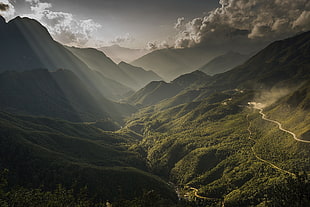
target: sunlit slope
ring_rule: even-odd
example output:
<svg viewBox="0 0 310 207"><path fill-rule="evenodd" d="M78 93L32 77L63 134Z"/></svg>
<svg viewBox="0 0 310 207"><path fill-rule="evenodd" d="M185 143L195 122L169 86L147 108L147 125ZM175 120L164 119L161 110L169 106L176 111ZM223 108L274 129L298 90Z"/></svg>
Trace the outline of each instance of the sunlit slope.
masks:
<svg viewBox="0 0 310 207"><path fill-rule="evenodd" d="M196 188L201 199L209 205L222 205L224 201L225 206L263 206L267 205L296 206L307 206L310 202L308 197L310 166L309 162L310 152L309 143L297 141L298 139L309 140L309 46L309 32L284 40L273 43L253 57L244 64L228 72L214 76L206 84L182 91L175 96L158 103L142 109L127 122L126 127L141 135L145 138L135 147L137 151L145 155L153 172L167 178L180 185L183 192L195 197ZM262 114L248 102L262 103L264 113L270 121L263 119ZM194 99L181 102L181 97L187 94ZM296 134L297 140L291 134ZM281 123L281 127L276 122Z"/></svg>
<svg viewBox="0 0 310 207"><path fill-rule="evenodd" d="M91 48L85 48L67 47L70 51L85 63L86 63L88 67L94 70L99 72L108 78L116 81L134 90L140 89L142 87L146 84L152 81L157 80L162 80L155 73L149 72L141 68L137 68L126 63L122 62L117 65L108 57L101 51Z"/></svg>
<svg viewBox="0 0 310 207"><path fill-rule="evenodd" d="M0 52L2 63L1 61L0 71L12 70L19 71L29 70L43 68L50 70L65 69L73 71L84 83L108 98L116 99L129 92L131 90L119 83L113 80L109 79L95 71L92 71L87 65L74 55L62 45L59 43L54 41L46 29L40 23L32 19L18 17L8 22L0 25Z"/></svg>
<svg viewBox="0 0 310 207"><path fill-rule="evenodd" d="M20 113L53 117L77 122L103 120L108 118L121 122L124 115L134 112L134 108L127 106L110 102L101 95L92 91L92 88L85 85L83 83L73 72L66 70L59 70L55 72L50 72L43 69L21 72L5 72L0 75L0 96L2 100L0 104L1 110L10 111L16 113ZM127 111L122 111L123 107Z"/></svg>
<svg viewBox="0 0 310 207"><path fill-rule="evenodd" d="M137 114L132 120L128 122L127 127L141 134L145 137L137 147L138 151L144 150L154 173L168 178L182 186L193 186L200 189L200 195L202 195L220 200L225 199L228 204L237 205L245 205L252 203L257 205L264 199L270 199L270 203L274 201L270 192L276 186L293 175L305 171L309 173L310 168L309 161L310 152L306 143L300 143L294 140L291 135L281 131L274 125L262 120L258 111L248 107L247 102L255 97L255 91L247 91L242 93L238 92L233 93L227 92L217 100L207 99L178 106L158 112L149 110L145 113ZM294 108L296 114L295 121L309 116L309 112L305 113L298 108ZM309 127L304 120L294 124L294 129ZM297 129L296 134L300 134Z"/></svg>
<svg viewBox="0 0 310 207"><path fill-rule="evenodd" d="M284 128L294 132L299 139L310 140L310 128L309 130L310 122L309 112L310 110L310 82L308 81L303 83L296 89L289 93L279 100L274 104L270 106L266 107L266 113L269 118L276 120L282 123Z"/></svg>
<svg viewBox="0 0 310 207"><path fill-rule="evenodd" d="M133 79L132 79L125 73L109 58L102 52L92 48L85 48L67 47L67 49L71 51L71 52L85 63L86 63L88 67L96 71L100 72L104 76L123 84L130 88L134 89L137 87Z"/></svg>

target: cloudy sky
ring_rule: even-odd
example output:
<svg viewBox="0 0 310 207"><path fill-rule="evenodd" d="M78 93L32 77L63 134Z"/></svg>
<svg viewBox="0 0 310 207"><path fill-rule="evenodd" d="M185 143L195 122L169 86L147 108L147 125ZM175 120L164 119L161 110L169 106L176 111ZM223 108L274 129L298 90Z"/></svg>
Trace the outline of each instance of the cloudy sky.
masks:
<svg viewBox="0 0 310 207"><path fill-rule="evenodd" d="M45 25L56 40L68 45L100 47L105 45L118 44L126 47L137 48L143 48L148 47L153 49L170 46L179 47L189 47L211 43L216 44L234 41L252 41L273 40L289 36L310 29L310 0L304 0L0 0L0 14L8 20L18 15L35 18Z"/></svg>

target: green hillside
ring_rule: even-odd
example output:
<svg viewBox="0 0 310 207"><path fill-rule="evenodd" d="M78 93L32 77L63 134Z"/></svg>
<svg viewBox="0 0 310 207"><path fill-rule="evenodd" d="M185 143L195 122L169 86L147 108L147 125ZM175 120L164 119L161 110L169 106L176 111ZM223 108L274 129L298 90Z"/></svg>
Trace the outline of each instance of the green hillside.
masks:
<svg viewBox="0 0 310 207"><path fill-rule="evenodd" d="M127 127L143 135L144 139L136 146L136 150L146 155L152 169L155 174L168 178L180 186L184 193L192 192L187 186L198 188L200 195L214 199L212 203L220 203L224 200L226 206L246 206L250 203L254 205L264 205L264 201L274 204L280 196L272 194L273 188L280 188L283 182L292 181L300 194L292 194L291 187L281 189L286 196L298 198L307 196L307 192L300 192L302 185L308 186L296 178L302 172L310 173L309 157L310 153L307 143L301 143L294 140L289 134L281 132L275 125L262 120L258 111L247 107L247 102L253 99L256 92L252 91L231 93L228 91L217 100L206 99L201 101L181 105L157 112L148 110L147 113L140 113L127 123ZM309 112L302 111L298 105L281 117L291 117L286 128L295 132L300 138L308 134L309 118ZM279 114L268 108L268 116L274 117L273 113ZM286 205L295 203L288 199L283 201ZM309 204L309 200L297 201L304 205ZM276 119L286 124L287 118ZM285 110L277 104L269 106ZM287 127L293 123L295 127ZM289 114L296 114L292 118ZM229 98L224 97L231 94ZM282 170L277 169L274 165Z"/></svg>
<svg viewBox="0 0 310 207"><path fill-rule="evenodd" d="M103 132L97 128L82 124L74 124L69 122L59 121L48 118L42 118L14 115L2 112L0 114L0 136L1 144L0 157L1 169L5 168L9 169L9 185L12 187L19 185L29 188L35 188L42 187L47 190L51 189L55 189L57 184L61 184L69 189L75 182L80 188L87 186L92 199L99 201L126 199L132 198L142 195L143 191L154 190L167 198L172 199L174 195L172 189L161 179L146 172L146 164L139 154L128 149L129 144L138 141L134 139L126 139L121 136L114 133Z"/></svg>
<svg viewBox="0 0 310 207"><path fill-rule="evenodd" d="M245 63L228 72L214 76L207 81L188 89L182 90L175 96L142 109L127 121L126 128L134 131L144 137L133 149L147 157L151 170L156 174L170 180L179 186L179 192L184 199L194 200L198 199L206 206L215 206L219 205L232 206L306 206L310 204L309 197L310 154L309 145L309 66L308 50L309 32L284 40L273 43L260 52ZM258 104L264 106L263 111L254 108ZM257 102L254 105L248 102ZM281 129L277 123L281 124Z"/></svg>

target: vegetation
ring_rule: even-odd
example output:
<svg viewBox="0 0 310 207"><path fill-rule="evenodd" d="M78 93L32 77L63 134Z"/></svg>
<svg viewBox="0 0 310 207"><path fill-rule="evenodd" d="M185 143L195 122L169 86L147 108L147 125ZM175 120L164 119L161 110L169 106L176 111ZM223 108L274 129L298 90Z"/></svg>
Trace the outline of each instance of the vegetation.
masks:
<svg viewBox="0 0 310 207"><path fill-rule="evenodd" d="M145 162L139 154L128 149L129 144L137 141L134 139L127 139L114 133L105 132L89 125L73 123L46 118L42 118L26 116L19 116L1 112L0 115L0 140L1 144L0 157L0 168L6 168L10 170L8 179L10 188L17 186L22 186L28 189L36 189L43 185L42 191L53 191L60 183L65 189L70 189L73 184L77 182L77 189L87 186L92 199L99 200L101 199L114 201L122 198L127 199L133 198L142 194L143 190L155 190L170 199L174 199L173 189L169 186L161 179L146 172L147 168Z"/></svg>
<svg viewBox="0 0 310 207"><path fill-rule="evenodd" d="M277 193L272 192L274 188L279 188L280 183L293 182L295 187L281 188L282 195L290 198L290 193L297 192L293 196L301 197L294 205L301 206L309 203L308 192L301 190L309 187L308 176L298 177L299 173L305 171L307 175L310 171L309 149L305 144L296 142L291 136L281 131L274 125L262 120L258 111L247 107L247 102L253 98L254 91L244 91L240 92L224 91L222 95L218 94L194 103L183 104L156 112L155 109L161 109L161 104L146 109L135 116L126 124L129 128L144 135L144 139L134 147L136 151L146 155L152 171L157 174L171 180L178 185L184 188L186 194L188 185L198 188L200 195L215 199L212 203L220 203L224 200L226 206L246 206L250 205L277 206L280 198L276 198ZM269 107L268 115L281 114L286 117L293 112L295 116L289 115L294 125L293 131L306 132L309 114L301 109L299 105L284 113L279 113L275 110L284 110L287 98ZM291 206L291 202L282 201L281 206ZM303 119L297 123L296 119ZM301 106L305 103L301 101Z"/></svg>

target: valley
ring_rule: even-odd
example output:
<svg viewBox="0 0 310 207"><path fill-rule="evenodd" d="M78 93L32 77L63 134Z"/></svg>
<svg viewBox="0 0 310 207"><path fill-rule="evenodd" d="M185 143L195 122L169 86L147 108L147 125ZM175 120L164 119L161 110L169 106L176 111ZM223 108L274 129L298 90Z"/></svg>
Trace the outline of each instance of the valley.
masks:
<svg viewBox="0 0 310 207"><path fill-rule="evenodd" d="M310 32L306 31L275 41L262 40L253 46L249 43L233 51L236 42L219 48L211 44L200 47L196 46L184 48L157 48L153 51L124 48L116 45L96 48L71 46L55 41L51 32L38 21L27 17L17 17L7 21L0 15L0 193L0 207L56 207L60 206L107 207L208 207L223 206L227 207L252 206L310 206L310 196ZM236 30L240 36L247 31ZM131 63L123 62L126 56ZM118 37L119 42L126 41ZM119 57L115 51L120 51ZM106 55L107 50L111 58Z"/></svg>

